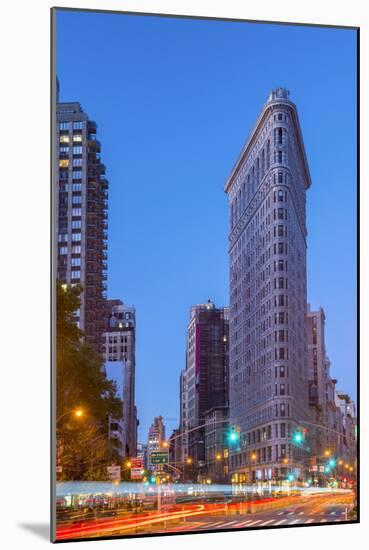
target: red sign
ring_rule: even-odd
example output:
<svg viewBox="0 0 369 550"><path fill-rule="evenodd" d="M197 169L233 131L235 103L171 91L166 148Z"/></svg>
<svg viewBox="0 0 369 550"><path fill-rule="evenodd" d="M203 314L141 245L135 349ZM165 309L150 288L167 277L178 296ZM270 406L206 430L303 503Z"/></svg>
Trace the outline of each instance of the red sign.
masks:
<svg viewBox="0 0 369 550"><path fill-rule="evenodd" d="M143 468L142 463L142 458L132 458L130 459L131 465L131 479L141 479L142 477L142 473L141 473Z"/></svg>

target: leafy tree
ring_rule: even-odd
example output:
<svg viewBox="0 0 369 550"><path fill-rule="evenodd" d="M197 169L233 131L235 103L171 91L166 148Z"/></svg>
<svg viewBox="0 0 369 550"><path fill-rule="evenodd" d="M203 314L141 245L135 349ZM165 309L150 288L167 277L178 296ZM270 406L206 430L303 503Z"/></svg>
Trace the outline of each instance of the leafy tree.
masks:
<svg viewBox="0 0 369 550"><path fill-rule="evenodd" d="M80 295L82 290L80 286L69 287L65 285L57 284L56 305L56 351L57 437L63 458L61 462L63 466L63 471L69 472L73 479L85 479L87 475L91 475L90 479L96 479L96 473L99 461L103 461L103 455L107 460L114 458L112 449L108 446L107 431L108 415L120 420L122 413L122 402L117 395L115 382L109 380L106 376L102 358L92 347L84 342L83 333L76 325L75 314L80 306ZM91 462L88 458L91 454L91 446L94 439L97 443L94 448L95 457L91 460L95 465L95 475L91 470ZM79 408L84 412L80 418L76 418L73 412Z"/></svg>

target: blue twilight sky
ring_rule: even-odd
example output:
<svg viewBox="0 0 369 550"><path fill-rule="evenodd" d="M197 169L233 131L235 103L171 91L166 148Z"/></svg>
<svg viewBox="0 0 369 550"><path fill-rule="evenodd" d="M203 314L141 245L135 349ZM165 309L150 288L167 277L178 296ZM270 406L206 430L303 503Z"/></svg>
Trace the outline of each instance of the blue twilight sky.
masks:
<svg viewBox="0 0 369 550"><path fill-rule="evenodd" d="M225 181L271 89L278 86L287 87L298 109L312 180L307 196L308 254L308 299L313 307L323 306L326 313L326 346L339 387L356 397L356 31L285 25L183 19L67 11L57 12L57 71L61 88L60 101L79 101L85 111L98 125L98 138L102 144L102 157L110 184L109 207L108 296L136 305L137 331L136 399L140 421L139 440L145 442L148 427L156 414L168 419L177 419L179 415L179 374L185 363L185 335L190 305L212 299L219 306L228 304L227 198L223 191ZM177 426L178 420L166 420L167 432Z"/></svg>

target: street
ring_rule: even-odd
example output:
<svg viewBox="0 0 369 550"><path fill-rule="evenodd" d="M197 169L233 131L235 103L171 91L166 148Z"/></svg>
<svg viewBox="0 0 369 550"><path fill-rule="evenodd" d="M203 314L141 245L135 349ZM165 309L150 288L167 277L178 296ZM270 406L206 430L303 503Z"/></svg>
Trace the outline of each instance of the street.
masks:
<svg viewBox="0 0 369 550"><path fill-rule="evenodd" d="M355 521L355 517L349 514L352 508L353 496L350 492L345 494L335 494L313 495L301 497L292 505L290 501L284 507L281 501L277 508L251 513L239 513L239 509L229 510L225 504L210 508L205 504L193 504L182 507L178 506L166 511L162 511L149 514L142 513L129 517L125 514L118 514L114 517L102 517L93 520L76 522L65 522L57 528L57 540L80 538L92 538L104 536L134 535L188 532L256 528L333 523L349 521Z"/></svg>

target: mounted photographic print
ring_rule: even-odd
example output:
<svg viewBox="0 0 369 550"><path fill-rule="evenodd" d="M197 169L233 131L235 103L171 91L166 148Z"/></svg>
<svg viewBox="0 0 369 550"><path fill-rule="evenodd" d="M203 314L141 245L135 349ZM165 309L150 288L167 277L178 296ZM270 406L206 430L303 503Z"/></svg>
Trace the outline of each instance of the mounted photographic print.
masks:
<svg viewBox="0 0 369 550"><path fill-rule="evenodd" d="M154 536L351 523L358 522L358 354L357 350L358 28L54 8L52 12L52 232L53 236L52 497L52 540L57 542L107 538Z"/></svg>

